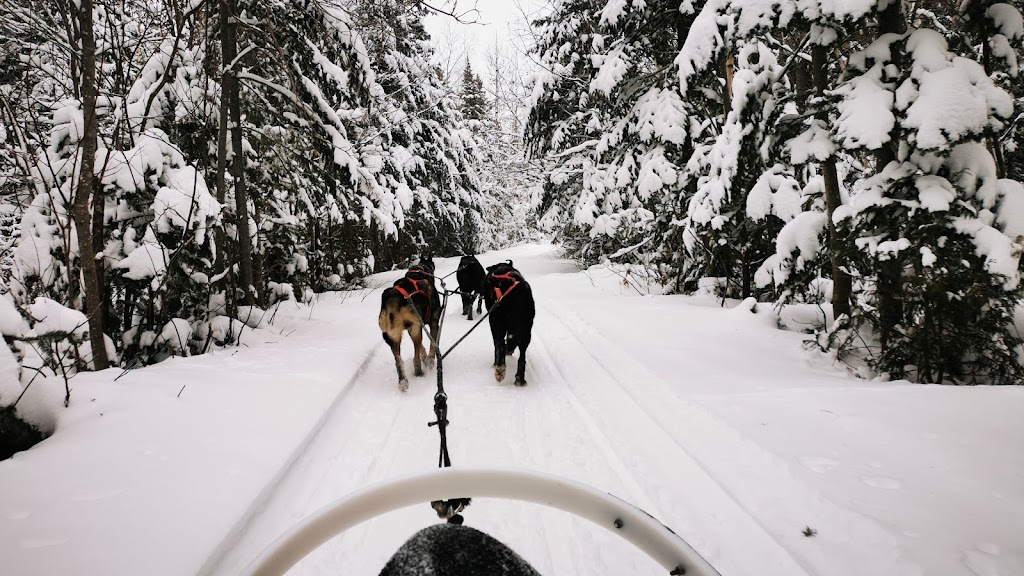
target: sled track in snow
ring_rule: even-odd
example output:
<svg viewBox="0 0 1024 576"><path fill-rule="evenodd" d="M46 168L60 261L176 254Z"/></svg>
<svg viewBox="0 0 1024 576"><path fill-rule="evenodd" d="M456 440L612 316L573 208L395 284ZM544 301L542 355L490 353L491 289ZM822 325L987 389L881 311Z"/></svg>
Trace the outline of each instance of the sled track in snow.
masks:
<svg viewBox="0 0 1024 576"><path fill-rule="evenodd" d="M761 542L759 564L775 566L784 574L809 574L775 537L697 460L668 424L643 405L621 374L634 373L633 382L661 380L645 371L641 362L615 347L583 320L571 324L550 306L541 304L544 315L556 324L555 330L546 331L541 350L557 373L563 391L594 426L594 437L603 439L607 450L636 487L637 493L628 496L634 504L646 510L678 533L706 557L715 558L725 542ZM644 476L671 477L681 462L688 472L687 478L673 488L685 499L658 505L649 497L636 479L637 474L628 470L652 470ZM581 350L592 368L580 367L581 376L567 376L566 360L578 362L579 355L565 351ZM674 520L663 512L682 504L689 513L684 519ZM723 573L735 559L733 555L716 567ZM637 422L647 423L643 431L623 429ZM619 454L632 454L637 457L627 465ZM642 463L637 450L649 457ZM719 537L709 537L708 530L717 533ZM603 428L597 425L598 420L608 423ZM580 334L580 330L587 330L586 339Z"/></svg>
<svg viewBox="0 0 1024 576"><path fill-rule="evenodd" d="M825 529L831 516L850 528L850 511L838 509L790 475L784 465L687 397L686 388L663 380L558 301L541 303L529 356L526 388L495 384L489 358L493 348L484 325L445 362L445 386L449 396L449 440L454 466L532 468L569 476L612 492L655 516L682 536L723 573L805 576L816 571L815 553L829 554L828 545L806 553L804 541L787 539L790 524L796 537L805 520ZM413 381L408 393L396 391L393 365L381 359L386 348L374 341L358 368L302 443L206 562L199 575L234 575L268 544L301 518L333 500L367 484L436 466L437 432L424 426L430 421L435 371ZM488 500L469 509L468 521L525 553L543 573L584 573L604 566L646 572L644 557L617 560L612 534L585 532L578 520L501 501ZM415 530L438 520L425 507L369 522L328 543L297 567L301 574L363 574ZM860 548L884 558L876 530L836 530L838 539L867 536ZM459 313L450 307L446 323L447 342L471 325L459 323ZM721 482L714 471L735 469L740 471ZM523 531L523 521L536 515L532 529ZM814 544L826 544L825 530ZM566 534L573 534L572 545L566 547Z"/></svg>
<svg viewBox="0 0 1024 576"><path fill-rule="evenodd" d="M282 465L271 481L266 485L239 520L210 555L198 572L196 576L213 576L222 574L225 562L254 522L266 509L288 477L293 474L295 465L313 449L325 428L355 386L365 373L376 355L380 352L380 347L373 347L365 352L363 360L355 372L341 388L327 409L287 460Z"/></svg>
<svg viewBox="0 0 1024 576"><path fill-rule="evenodd" d="M843 574L868 573L891 576L907 574L900 550L887 530L872 519L837 505L791 474L786 464L692 401L673 392L668 382L652 373L629 353L615 346L599 331L573 312L560 312L543 305L545 314L556 321L611 381L628 403L667 437L687 461L684 469L690 471L691 481L705 481L705 488L695 491L689 484L682 491L686 493L696 492L706 499L719 491L719 513L710 515L700 526L700 530L716 532L714 521L724 509L733 508L738 515L711 540L719 545L723 542L762 542L760 556L774 552L776 563L761 562L762 567L774 566L768 573L787 574L815 574L841 557L860 558L860 565ZM729 564L739 558L743 550L722 556L709 552L710 559L722 559L718 568L722 573L733 572ZM806 522L822 527L813 546L805 546L806 538L799 532ZM700 545L705 535L681 531L684 538L702 552L714 550ZM742 536L737 533L737 521L751 523ZM759 573L755 564L741 567L740 573ZM639 385L654 387L654 394L638 394ZM660 402L652 405L652 398L674 398L670 406ZM722 480L715 473L716 468L729 470L730 475ZM585 393L583 383L568 381L579 393ZM605 406L624 406L622 402L604 402ZM766 524L761 518L771 519L772 525ZM679 531L669 520L660 519ZM626 418L631 422L642 421L637 418ZM633 385L627 383L631 372ZM566 316L575 316L571 323Z"/></svg>

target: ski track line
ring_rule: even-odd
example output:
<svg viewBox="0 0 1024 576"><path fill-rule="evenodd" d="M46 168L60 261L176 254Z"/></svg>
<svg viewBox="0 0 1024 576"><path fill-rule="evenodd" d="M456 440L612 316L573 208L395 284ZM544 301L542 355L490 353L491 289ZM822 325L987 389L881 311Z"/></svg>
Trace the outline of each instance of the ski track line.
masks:
<svg viewBox="0 0 1024 576"><path fill-rule="evenodd" d="M618 454L607 434L602 431L591 412L587 409L573 391L564 372L557 364L545 345L541 345L532 353L534 358L539 358L541 369L531 368L545 383L555 384L546 388L557 394L568 405L584 428L589 438L596 441L595 450L601 454L605 465L622 486L623 493L619 497L658 518L657 508L650 496L637 480L636 476ZM637 551L638 557L642 557L643 566L637 564L635 559L630 569L635 573L641 570L645 573L651 569L661 570L650 558ZM578 562L571 561L574 569L569 573L580 574L586 573L587 566L580 566ZM548 526L542 525L547 534ZM566 573L560 570L556 573Z"/></svg>
<svg viewBox="0 0 1024 576"><path fill-rule="evenodd" d="M631 503L656 517L661 516L654 502L636 479L636 477L615 450L607 433L603 431L590 411L585 408L578 395L573 391L570 383L563 370L556 362L546 346L542 345L539 351L547 358L545 364L554 372L553 376L559 380L562 385L557 387L558 393L563 396L590 432L591 437L599 441L599 450L604 453L606 461L616 473L627 489Z"/></svg>
<svg viewBox="0 0 1024 576"><path fill-rule="evenodd" d="M546 348L557 348L556 331L568 335L571 340L560 345L563 349L582 350L581 354L564 353L556 355L564 361L589 359L589 365L585 365L577 378L563 378L566 387L580 402L595 406L599 412L605 406L613 406L613 412L600 419L610 422L628 422L633 426L647 426L645 433L635 429L627 431L643 442L633 447L625 445L619 449L630 451L642 450L651 456L637 459L638 465L656 470L652 478L665 479L678 478L679 461L688 472L688 491L698 488L716 493L704 492L698 500L673 490L671 496L685 502L690 512L683 526L672 526L676 531L686 533L690 543L716 561L722 573L798 575L814 574L801 566L797 559L720 484L670 431L638 403L607 364L598 358L571 326L544 306L547 315L559 325L546 332ZM729 547L721 544L735 539L744 542L763 542L761 554L754 558L735 553L729 555ZM640 364L632 358L613 355L617 371L628 365L630 370L640 371ZM660 506L641 507L664 522L668 518L656 513ZM574 388L583 389L590 391L585 401ZM675 464L668 455L673 449L679 455ZM620 444L628 444L625 428ZM771 559L763 557L769 551L776 555ZM720 500L714 505L708 504L716 498ZM587 384L572 384L585 379ZM709 524L699 524L701 518ZM709 533L719 537L709 537Z"/></svg>
<svg viewBox="0 0 1024 576"><path fill-rule="evenodd" d="M665 380L647 370L644 364L616 346L584 319L570 311L575 327L566 320L566 316L545 306L546 312L566 328L566 332L576 338L594 361L606 371L635 405L672 438L683 451L795 561L809 573L833 573L842 565L842 574L915 575L920 573L920 568L904 557L894 537L873 519L835 504L813 488L789 473L788 464L709 412L676 394ZM675 426L668 424L643 399L636 396L616 373L614 366L621 363L634 367L637 380L654 383L669 392L679 404L672 408L682 410L674 418ZM819 530L814 546L801 546L795 532L784 546L777 528L770 527L749 510L759 510L763 516L774 515L797 524L811 520L834 530ZM715 432L715 454L706 453L713 448L698 449L695 456L687 441L687 427L706 434L709 430ZM743 480L720 481L709 466L726 454L731 455L723 462ZM600 354L591 351L580 333L585 331L589 341L600 346ZM761 488L761 492L750 491L742 482ZM874 559L874 563L864 564L864 558ZM851 543L861 550L851 551Z"/></svg>
<svg viewBox="0 0 1024 576"><path fill-rule="evenodd" d="M305 493L306 499L297 507L309 513L318 509L314 502L317 497L319 488L328 484L327 479L332 476L343 455L349 452L348 448L350 444L362 439L358 434L342 434L336 444L337 448L332 452L327 460L321 462L322 470L316 475L315 479L310 475L296 474L297 478L305 479L304 485L310 489ZM331 416L331 423L344 424L351 422L356 430L360 430L362 426L371 415L371 411L361 411L354 421L337 421L341 414L355 398L346 398L346 405ZM391 425L381 444L386 445L393 433L393 424L398 416L398 408L392 405L382 404L373 404L374 409L381 410L391 407L395 408L391 416ZM360 484L365 484L380 465L380 459L373 459L370 467L363 470L359 476ZM312 456L319 444L311 445L308 457ZM367 386L362 386L358 392L365 390ZM364 379L365 374L361 374L360 379ZM301 516L294 518L298 520Z"/></svg>
<svg viewBox="0 0 1024 576"><path fill-rule="evenodd" d="M362 548L366 540L372 536L374 518L370 519L331 539L297 564L294 571L301 574L327 573L318 569L318 563L326 559L339 568L334 573L345 573L342 568L346 565L348 550ZM372 465L364 469L356 485L366 485L379 481L375 479L380 470L391 470L401 451L392 447L403 408L399 402L383 404L390 417L385 420L376 420L385 424L378 423L374 428L378 429L383 425L387 431L379 440L379 449L373 451L379 456L371 459ZM314 489L309 491L307 503L302 507L312 513L323 505L310 506L319 496L321 488L332 485L326 480L337 475L335 468L341 463L335 458L326 469L323 477L313 484ZM348 442L339 445L336 456L347 452ZM336 500L337 496L327 498L328 502Z"/></svg>
<svg viewBox="0 0 1024 576"><path fill-rule="evenodd" d="M526 390L537 397L536 406L528 410L525 403L517 402L522 437L526 440L515 444L518 462L527 463L544 470L553 469L552 461L560 459L563 452L552 452L546 437L544 423L564 422L567 415L562 410L568 408L581 427L571 426L572 430L579 430L574 438L563 437L562 441L570 448L574 441L588 441L587 445L602 462L604 466L594 466L588 462L588 468L599 470L604 469L631 495L646 495L602 434L593 419L568 389L558 367L541 346L539 359L528 365L527 374L531 380L545 382ZM652 569L662 572L659 566L644 554L624 543L612 532L571 515L556 511L549 511L540 526L541 538L534 538L545 555L550 571L540 573L563 574L587 574L603 562L594 561L610 554L617 570L627 570L631 573L647 573ZM557 542L569 529L577 534L577 546L554 549L550 542ZM602 541L629 550L628 565L621 551L617 553L601 549ZM544 398L552 394L557 395L557 400ZM583 469L576 476L582 476Z"/></svg>
<svg viewBox="0 0 1024 576"><path fill-rule="evenodd" d="M374 357L378 354L380 347L374 346L365 351L363 360L332 401L331 405L323 413L304 438L260 492L235 524L213 550L197 572L197 576L213 576L221 573L218 569L240 542L253 523L266 509L286 479L292 474L294 466L312 447L320 434L335 412L339 410L344 400L371 364Z"/></svg>
<svg viewBox="0 0 1024 576"><path fill-rule="evenodd" d="M387 365L365 370L359 374L350 394L331 413L327 423L300 458L300 464L287 476L266 506L263 513L252 522L229 558L221 566L223 574L233 574L242 569L259 553L286 530L337 499L379 479L374 478L378 470L391 468L400 451L391 448L395 436L402 433L401 427L395 425L406 408L399 399L413 394L399 392L393 380L393 365L388 361ZM350 541L364 541L372 522L365 522L324 544L298 563L290 573L303 574L340 574L350 559L344 554ZM320 568L325 563L335 569ZM379 386L387 380L388 386Z"/></svg>
<svg viewBox="0 0 1024 576"><path fill-rule="evenodd" d="M816 574L815 570L796 557L757 516L750 512L748 507L726 486L721 483L704 462L695 457L681 439L639 400L613 371L609 364L620 364L607 361L608 356L595 354L586 344L583 339L561 315L545 307L552 318L556 319L579 343L596 365L600 366L610 377L628 398L630 403L646 415L650 422L657 426L711 482L715 484L729 500L751 520L770 541L806 574ZM612 354L620 360L624 360L648 381L661 381L660 377L649 373L642 363L624 351L617 348L603 337L598 330L574 314L577 326L583 326L590 332L589 336L600 340L604 352ZM687 404L686 408L693 412L694 408L686 400L676 397L680 401ZM726 426L721 423L715 422L719 426Z"/></svg>

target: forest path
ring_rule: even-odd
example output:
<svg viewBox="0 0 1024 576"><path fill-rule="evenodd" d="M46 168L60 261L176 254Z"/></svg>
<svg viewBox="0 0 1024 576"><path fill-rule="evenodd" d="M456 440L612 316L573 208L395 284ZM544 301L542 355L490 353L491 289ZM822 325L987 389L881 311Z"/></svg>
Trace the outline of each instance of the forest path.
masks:
<svg viewBox="0 0 1024 576"><path fill-rule="evenodd" d="M782 508L838 520L838 524L863 528L856 517L825 502L765 452L688 400L686 387L660 379L611 339L658 338L641 324L626 334L602 334L575 311L578 289L563 282L577 271L550 246L526 246L480 257L485 265L510 257L534 288L538 309L524 387L511 386L516 356L509 359L510 370L504 382L496 383L491 366L492 346L486 321L444 361L445 387L449 397L449 445L453 466L521 468L547 472L582 481L641 507L673 529L726 574L814 574L749 510L761 507L735 488L749 483L778 495ZM438 433L425 425L433 419L434 370L412 381L407 393L398 392L392 359L384 343L373 343L363 369L341 392L318 433L307 442L284 477L207 566L207 574L236 574L281 532L332 501L372 483L427 471L437 465ZM603 528L556 510L518 502L478 498L464 513L467 525L486 531L515 549L542 574L662 574L662 569L636 549ZM412 533L439 520L427 503L378 517L325 544L295 567L290 574L319 575L375 575L390 556ZM871 555L889 543L867 527L860 541L843 541L845 534L831 535L848 555ZM724 483L691 453L694 445L712 456L718 451L739 474ZM472 324L460 315L461 302L449 302L442 344L454 343ZM365 298L367 332L376 340L377 291ZM438 275L453 271L458 259L439 259ZM608 298L614 313L629 314L622 297ZM388 285L396 273L377 276L380 285ZM406 339L404 356L410 369L411 344ZM872 574L891 573L881 561ZM696 364L683 350L679 363Z"/></svg>

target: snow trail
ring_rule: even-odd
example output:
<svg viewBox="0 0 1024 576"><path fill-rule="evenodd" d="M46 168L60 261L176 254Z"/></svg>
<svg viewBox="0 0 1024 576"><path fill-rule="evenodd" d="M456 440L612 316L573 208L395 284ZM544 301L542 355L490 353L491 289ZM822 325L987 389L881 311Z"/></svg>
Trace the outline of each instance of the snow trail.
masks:
<svg viewBox="0 0 1024 576"><path fill-rule="evenodd" d="M484 324L445 360L451 458L455 467L532 469L582 481L643 508L682 536L726 576L986 574L1024 574L1024 553L1017 536L1024 530L1024 455L1018 449L1024 388L927 386L855 380L800 345L804 335L778 330L776 315L746 302L726 310L712 296L644 296L658 289L626 265L595 266L581 273L550 246L524 246L479 256L486 265L511 257L533 287L539 310L523 389L494 381L489 329ZM0 464L0 555L17 576L81 573L235 575L273 540L311 512L369 484L436 468L439 433L426 425L433 420L434 371L412 380L409 392L399 394L392 358L376 327L380 289L402 273L376 274L368 291L319 295L311 307L287 303L275 308L276 324L243 333L243 345L194 358L174 359L121 377L117 370L78 375L71 402L51 439ZM557 510L515 501L479 499L464 513L467 523L504 541L545 574L663 574L663 570L610 531ZM293 574L374 574L409 535L438 521L426 502L376 518L327 543L294 569ZM459 316L460 302L450 302L443 339L453 344L472 324ZM439 272L454 270L454 259L441 259Z"/></svg>
<svg viewBox="0 0 1024 576"><path fill-rule="evenodd" d="M812 507L819 497L768 456L685 401L665 383L571 312L573 294L557 289L560 275L575 271L548 248L528 247L507 252L534 287L539 311L527 360L527 387L513 388L511 375L498 384L491 369L492 347L486 321L445 360L445 388L449 395L449 445L453 466L518 467L541 470L581 480L640 506L680 534L725 574L815 574L820 563L791 551L792 539L780 537L778 526L765 526L750 513L758 504L732 492L690 451L694 444L708 443L704 456L718 449L739 450L737 457L752 457L763 469L745 468L744 482L771 482L774 491ZM304 516L369 483L421 472L437 465L438 433L430 427L436 373L412 379L408 393L399 393L390 356L382 343L367 368L341 397L315 439L308 443L268 500L253 512L240 536L208 563L204 574L233 574L241 570L261 549ZM662 569L630 545L602 529L563 513L523 503L478 499L464 513L467 524L492 534L514 548L544 574L623 573L660 573ZM375 574L399 545L415 531L438 520L426 503L372 520L327 543L296 566L291 574ZM455 342L472 324L460 316L461 304L452 298L446 316L443 342ZM456 260L438 260L439 276L454 270ZM863 548L880 548L892 540L866 538ZM845 518L836 538L857 521ZM896 574L880 562L876 574ZM367 318L368 332L377 332L372 318ZM850 575L865 566L851 562ZM406 345L405 360L410 363L411 346ZM669 405L652 406L670 398ZM643 394L657 393L645 402Z"/></svg>

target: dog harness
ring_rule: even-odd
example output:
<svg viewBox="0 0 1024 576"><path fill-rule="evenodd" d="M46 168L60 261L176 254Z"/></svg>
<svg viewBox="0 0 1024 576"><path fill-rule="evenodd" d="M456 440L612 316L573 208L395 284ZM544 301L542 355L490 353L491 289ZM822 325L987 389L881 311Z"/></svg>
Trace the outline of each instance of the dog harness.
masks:
<svg viewBox="0 0 1024 576"><path fill-rule="evenodd" d="M407 276L396 281L393 287L407 299L408 299L417 294L428 294L427 290L424 287L429 281L425 279L414 279ZM401 285L403 281L407 281L411 283L414 289L411 292Z"/></svg>
<svg viewBox="0 0 1024 576"><path fill-rule="evenodd" d="M494 287L496 298L499 301L520 283L518 279L512 276L512 270L503 274L493 274L492 278L503 280L508 280L513 283L503 292L499 286Z"/></svg>

